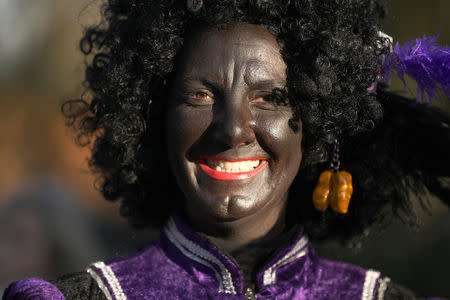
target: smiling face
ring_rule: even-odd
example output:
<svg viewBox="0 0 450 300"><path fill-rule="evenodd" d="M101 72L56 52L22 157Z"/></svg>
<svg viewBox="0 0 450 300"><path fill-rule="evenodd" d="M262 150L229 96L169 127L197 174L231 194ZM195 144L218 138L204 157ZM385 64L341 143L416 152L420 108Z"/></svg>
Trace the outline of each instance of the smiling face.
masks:
<svg viewBox="0 0 450 300"><path fill-rule="evenodd" d="M228 222L252 216L263 216L269 212L284 212L289 187L297 173L301 160L301 129L295 133L287 123L293 117L289 105L280 105L276 90L284 89L286 82L286 66L280 54L280 48L274 36L265 28L261 26L242 24L223 30L204 31L191 39L183 55L182 64L178 66L167 116L167 132L169 163L178 183L185 195L184 212L193 223Z"/></svg>

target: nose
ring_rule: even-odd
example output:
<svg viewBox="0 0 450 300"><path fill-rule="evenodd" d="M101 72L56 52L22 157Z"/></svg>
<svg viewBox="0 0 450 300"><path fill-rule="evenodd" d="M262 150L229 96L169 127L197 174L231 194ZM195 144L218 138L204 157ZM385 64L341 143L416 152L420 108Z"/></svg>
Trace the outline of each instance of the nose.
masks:
<svg viewBox="0 0 450 300"><path fill-rule="evenodd" d="M255 135L253 128L255 123L249 106L247 102L237 99L226 99L220 107L217 107L214 135L216 141L230 148L238 147L242 145L247 145L252 143L255 139Z"/></svg>

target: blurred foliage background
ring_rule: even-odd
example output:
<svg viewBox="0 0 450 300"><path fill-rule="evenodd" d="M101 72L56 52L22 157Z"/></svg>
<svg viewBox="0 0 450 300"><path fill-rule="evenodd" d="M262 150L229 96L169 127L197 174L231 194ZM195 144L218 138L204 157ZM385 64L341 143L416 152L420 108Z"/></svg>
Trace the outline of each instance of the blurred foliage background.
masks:
<svg viewBox="0 0 450 300"><path fill-rule="evenodd" d="M76 147L73 142L73 133L66 129L60 111L60 105L64 99L79 97L83 91L84 59L78 49L78 43L82 33L86 27L99 21L99 0L0 0L0 293L11 281L26 277L53 278L62 274L83 269L91 262L108 258L146 244L157 235L153 232L134 232L118 215L118 204L106 202L94 188L95 177L89 172L87 161L89 149ZM431 198L431 213L422 213L422 227L416 231L407 229L398 222L393 222L384 232L377 232L358 250L350 250L332 242L315 246L322 255L376 269L421 295L450 296L450 215L449 208ZM387 3L389 13L385 22L385 31L401 44L425 34L431 36L441 32L440 43L446 45L450 40L450 0L397 0ZM391 89L402 93L403 87L395 78ZM449 110L449 100L434 103Z"/></svg>

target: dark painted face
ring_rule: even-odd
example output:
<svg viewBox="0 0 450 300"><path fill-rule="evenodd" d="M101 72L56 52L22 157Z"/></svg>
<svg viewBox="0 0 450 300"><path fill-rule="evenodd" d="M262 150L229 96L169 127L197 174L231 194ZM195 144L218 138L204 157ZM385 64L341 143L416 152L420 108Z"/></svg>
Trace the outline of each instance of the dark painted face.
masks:
<svg viewBox="0 0 450 300"><path fill-rule="evenodd" d="M185 196L184 212L191 221L204 223L231 221L257 215L262 211L275 210L283 210L287 199L288 189L297 173L301 160L302 129L295 133L287 124L292 114L290 106L278 104L273 95L273 89L284 89L286 81L286 66L280 55L280 48L274 36L265 28L261 26L243 24L224 30L214 30L203 32L191 39L185 52L175 80L173 93L170 99L167 120L168 155L172 170Z"/></svg>

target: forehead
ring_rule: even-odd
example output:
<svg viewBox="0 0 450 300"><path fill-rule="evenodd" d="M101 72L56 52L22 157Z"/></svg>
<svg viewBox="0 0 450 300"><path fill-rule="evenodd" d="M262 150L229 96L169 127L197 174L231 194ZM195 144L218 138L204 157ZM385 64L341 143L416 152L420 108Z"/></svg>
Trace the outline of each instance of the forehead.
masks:
<svg viewBox="0 0 450 300"><path fill-rule="evenodd" d="M183 61L183 76L195 78L199 76L207 77L211 80L224 82L241 77L248 83L255 81L276 79L285 81L286 66L280 54L280 47L275 36L262 26L247 24L241 24L222 30L209 30L198 33L189 40Z"/></svg>

